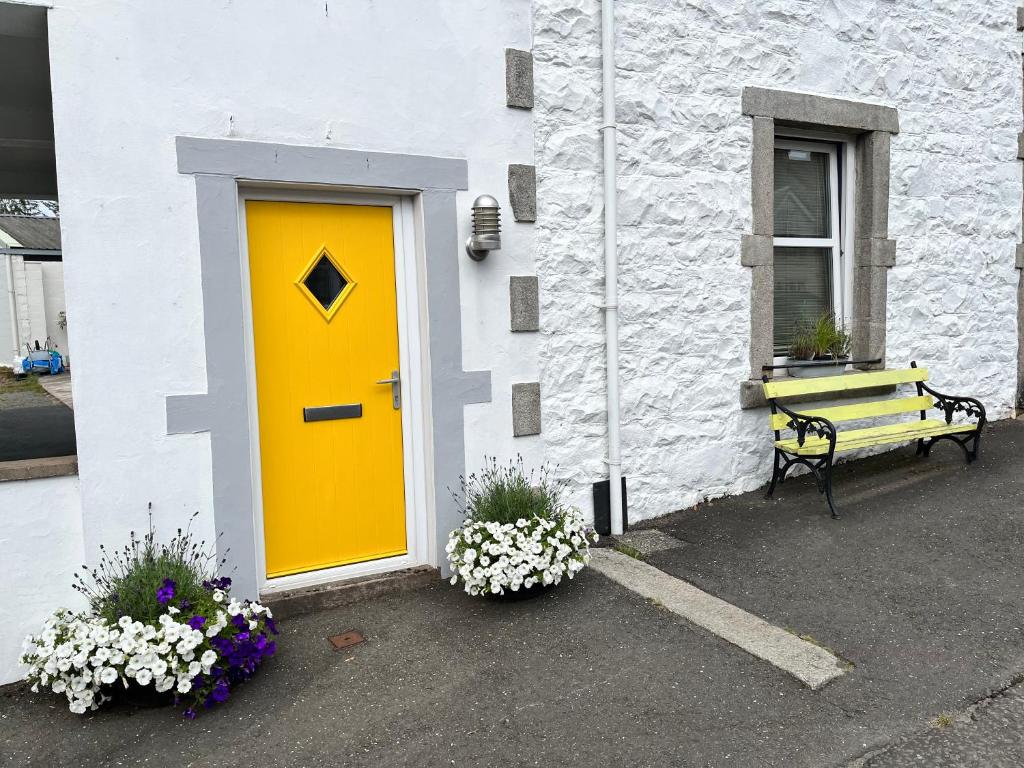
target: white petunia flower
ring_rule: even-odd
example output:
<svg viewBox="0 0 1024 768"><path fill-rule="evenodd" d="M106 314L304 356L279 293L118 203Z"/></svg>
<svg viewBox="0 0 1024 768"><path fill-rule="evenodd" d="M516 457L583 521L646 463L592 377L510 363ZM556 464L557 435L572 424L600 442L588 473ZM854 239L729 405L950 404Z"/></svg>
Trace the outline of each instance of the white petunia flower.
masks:
<svg viewBox="0 0 1024 768"><path fill-rule="evenodd" d="M161 693L169 691L175 684L175 677L169 675L167 676L163 676L156 678L156 681L154 685L156 691Z"/></svg>

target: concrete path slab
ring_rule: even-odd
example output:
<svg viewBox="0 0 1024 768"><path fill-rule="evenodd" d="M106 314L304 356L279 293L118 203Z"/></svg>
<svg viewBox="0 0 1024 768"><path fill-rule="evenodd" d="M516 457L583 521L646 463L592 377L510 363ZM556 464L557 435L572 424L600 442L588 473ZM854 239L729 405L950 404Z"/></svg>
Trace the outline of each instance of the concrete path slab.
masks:
<svg viewBox="0 0 1024 768"><path fill-rule="evenodd" d="M642 556L672 549L677 549L686 546L684 542L655 528L629 530L614 537L615 542L623 544L627 547L636 551Z"/></svg>
<svg viewBox="0 0 1024 768"><path fill-rule="evenodd" d="M753 615L635 558L611 549L598 549L593 552L592 567L609 578L768 663L789 673L814 691L846 673L846 666L833 654Z"/></svg>
<svg viewBox="0 0 1024 768"><path fill-rule="evenodd" d="M70 373L67 372L51 376L39 376L39 383L42 388L69 408L73 408L73 401L72 382Z"/></svg>

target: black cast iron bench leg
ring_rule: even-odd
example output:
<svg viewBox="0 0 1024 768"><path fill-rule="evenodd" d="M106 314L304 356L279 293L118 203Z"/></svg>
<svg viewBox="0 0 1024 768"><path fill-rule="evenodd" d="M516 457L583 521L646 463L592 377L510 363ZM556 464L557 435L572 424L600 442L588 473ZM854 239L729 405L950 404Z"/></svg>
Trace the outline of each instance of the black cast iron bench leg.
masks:
<svg viewBox="0 0 1024 768"><path fill-rule="evenodd" d="M829 456L824 468L824 492L831 514L832 519L840 519L836 510L833 497L832 486L832 463L831 458Z"/></svg>
<svg viewBox="0 0 1024 768"><path fill-rule="evenodd" d="M775 489L777 484L780 480L780 470L779 461L781 452L777 447L774 451L774 457L773 472L770 484L765 496L766 500L772 498Z"/></svg>

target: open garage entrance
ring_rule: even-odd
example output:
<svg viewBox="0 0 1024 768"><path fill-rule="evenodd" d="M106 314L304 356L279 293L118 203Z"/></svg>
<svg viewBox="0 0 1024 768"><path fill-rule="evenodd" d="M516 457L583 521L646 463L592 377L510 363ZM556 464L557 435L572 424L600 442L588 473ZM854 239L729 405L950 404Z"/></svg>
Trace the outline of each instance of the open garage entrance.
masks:
<svg viewBox="0 0 1024 768"><path fill-rule="evenodd" d="M76 452L71 390L67 308L65 304L48 46L46 8L0 2L0 480L39 476L26 470L24 462L65 457L70 465Z"/></svg>

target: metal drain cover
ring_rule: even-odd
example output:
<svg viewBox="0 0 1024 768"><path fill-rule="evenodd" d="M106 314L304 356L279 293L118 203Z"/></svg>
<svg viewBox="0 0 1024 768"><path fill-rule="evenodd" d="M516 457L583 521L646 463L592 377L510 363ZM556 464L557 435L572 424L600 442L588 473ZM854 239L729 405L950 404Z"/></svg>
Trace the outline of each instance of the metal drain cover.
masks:
<svg viewBox="0 0 1024 768"><path fill-rule="evenodd" d="M339 650L363 643L365 639L363 635L357 631L353 630L347 632L329 637L327 638L331 644L334 650Z"/></svg>

